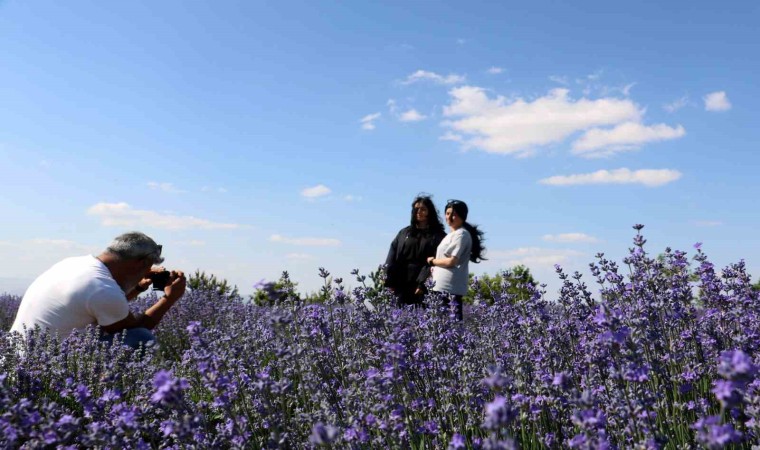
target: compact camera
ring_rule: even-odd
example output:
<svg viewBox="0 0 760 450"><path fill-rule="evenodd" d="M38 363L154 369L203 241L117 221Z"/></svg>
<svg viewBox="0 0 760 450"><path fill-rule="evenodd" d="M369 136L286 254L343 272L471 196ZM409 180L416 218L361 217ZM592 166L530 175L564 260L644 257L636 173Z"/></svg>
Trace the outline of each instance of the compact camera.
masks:
<svg viewBox="0 0 760 450"><path fill-rule="evenodd" d="M163 291L170 280L170 272L165 270L165 271L150 274L149 278L152 280L152 290Z"/></svg>

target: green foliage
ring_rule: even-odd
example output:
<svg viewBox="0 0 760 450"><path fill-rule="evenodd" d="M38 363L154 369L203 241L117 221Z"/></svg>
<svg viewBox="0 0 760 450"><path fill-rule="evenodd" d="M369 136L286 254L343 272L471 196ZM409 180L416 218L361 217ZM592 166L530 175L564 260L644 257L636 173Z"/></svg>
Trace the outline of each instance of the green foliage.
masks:
<svg viewBox="0 0 760 450"><path fill-rule="evenodd" d="M252 302L260 306L271 306L286 302L301 302L302 300L296 289L298 284L291 280L287 271L283 271L279 280L275 282L267 282L261 281L255 285L256 291L251 297Z"/></svg>
<svg viewBox="0 0 760 450"><path fill-rule="evenodd" d="M372 271L367 275L360 274L358 269L354 269L350 274L355 276L357 282L361 284L357 288L361 293L360 295L362 299L371 301L373 304L377 302L390 303L392 298L389 293L385 288L385 281L386 275L383 266L379 266L376 270ZM342 278L334 278L325 270L320 268L320 277L324 278L324 283L320 290L305 295L303 299L304 303L324 303L332 298L338 299L338 304L348 298L349 293L345 291Z"/></svg>
<svg viewBox="0 0 760 450"><path fill-rule="evenodd" d="M656 260L662 267L661 272L669 277L676 275L676 270L668 266L667 261L667 253L662 253L657 256ZM690 282L699 282L699 276L693 268L688 274L688 278ZM670 252L669 248L666 252Z"/></svg>
<svg viewBox="0 0 760 450"><path fill-rule="evenodd" d="M233 296L239 295L237 286L230 285L226 279L219 280L214 274L207 275L204 271L197 270L188 278L187 285L191 290L205 290Z"/></svg>
<svg viewBox="0 0 760 450"><path fill-rule="evenodd" d="M529 299L531 294L530 288L538 285L527 267L519 265L511 269L505 270L493 276L486 274L476 278L470 272L470 287L467 294L463 299L465 303L474 303L476 300L482 303L493 304L496 298L505 301L514 302Z"/></svg>
<svg viewBox="0 0 760 450"><path fill-rule="evenodd" d="M15 319L16 313L20 304L21 297L7 294L0 294L0 330L6 331L10 329Z"/></svg>
<svg viewBox="0 0 760 450"><path fill-rule="evenodd" d="M375 271L371 271L367 277L361 276L357 276L357 281L361 282L362 286L366 289L365 294L366 298L373 300L379 299L384 292L386 275L383 266L379 266ZM367 285L367 278L369 279L371 283Z"/></svg>

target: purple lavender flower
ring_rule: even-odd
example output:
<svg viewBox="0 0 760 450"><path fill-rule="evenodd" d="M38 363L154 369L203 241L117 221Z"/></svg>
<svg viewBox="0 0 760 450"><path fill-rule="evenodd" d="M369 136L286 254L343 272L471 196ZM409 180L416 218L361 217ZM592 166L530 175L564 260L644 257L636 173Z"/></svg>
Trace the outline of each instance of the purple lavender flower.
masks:
<svg viewBox="0 0 760 450"><path fill-rule="evenodd" d="M153 385L156 390L151 397L152 402L164 405L170 405L175 404L181 400L183 391L190 385L184 378L175 379L171 371L163 370L159 370L155 375L153 381Z"/></svg>
<svg viewBox="0 0 760 450"><path fill-rule="evenodd" d="M509 377L504 374L501 367L494 367L489 370L489 376L483 379L483 383L491 389L495 391L498 391L508 386L510 382Z"/></svg>
<svg viewBox="0 0 760 450"><path fill-rule="evenodd" d="M454 433L450 441L448 446L448 450L458 450L466 448L466 438L462 435L458 433Z"/></svg>
<svg viewBox="0 0 760 450"><path fill-rule="evenodd" d="M510 424L517 416L516 411L507 403L507 399L503 396L497 395L492 402L487 403L485 407L485 419L483 423L483 427L492 430L497 430Z"/></svg>
<svg viewBox="0 0 760 450"><path fill-rule="evenodd" d="M552 381L552 385L556 386L563 390L565 390L569 388L571 380L567 373L563 371L558 373L554 376Z"/></svg>
<svg viewBox="0 0 760 450"><path fill-rule="evenodd" d="M162 344L159 352L139 356L121 348L99 345L96 334L77 333L62 343L40 332L24 338L5 333L19 302L0 302L0 373L0 399L0 448L32 447L149 449L158 441L168 448L304 448L327 446L346 448L463 448L484 449L538 446L588 448L657 448L664 445L662 430L684 429L694 417L716 415L716 402L722 406L719 416L701 420L692 433L668 434L667 445L675 448L718 447L754 441L760 428L760 381L755 363L760 356L760 303L742 261L720 270L697 248L694 269L687 253L666 249L661 258L652 258L643 248L645 240L640 236L624 261L626 271L600 253L590 271L601 288L597 296L586 287L580 274L557 273L563 283L558 298L544 298L546 293L530 290L516 297L512 281L490 287L493 297L470 309L469 320L456 327L430 309L408 310L394 308L379 276L359 279L363 286L346 292L337 274L321 293L308 300L300 298L290 283L282 295L295 300L257 303L212 292L189 291L155 330ZM150 295L136 300L136 309L145 309L158 299ZM367 299L376 305L374 313L357 306ZM192 390L179 374L193 381ZM520 430L511 441L510 431Z"/></svg>
<svg viewBox="0 0 760 450"><path fill-rule="evenodd" d="M715 380L714 387L711 391L724 408L729 408L737 405L741 402L742 396L735 382L726 380Z"/></svg>
<svg viewBox="0 0 760 450"><path fill-rule="evenodd" d="M710 449L722 449L727 445L733 443L740 443L742 439L742 434L736 431L731 424L721 424L720 418L715 415L700 419L692 426L697 432L697 441Z"/></svg>
<svg viewBox="0 0 760 450"><path fill-rule="evenodd" d="M320 422L319 422L314 425L312 429L312 433L309 440L312 444L319 445L328 445L333 443L339 435L340 430L338 428L331 425L326 425Z"/></svg>
<svg viewBox="0 0 760 450"><path fill-rule="evenodd" d="M726 379L740 381L751 381L757 374L758 368L747 354L740 350L728 350L720 353L718 368L718 373Z"/></svg>

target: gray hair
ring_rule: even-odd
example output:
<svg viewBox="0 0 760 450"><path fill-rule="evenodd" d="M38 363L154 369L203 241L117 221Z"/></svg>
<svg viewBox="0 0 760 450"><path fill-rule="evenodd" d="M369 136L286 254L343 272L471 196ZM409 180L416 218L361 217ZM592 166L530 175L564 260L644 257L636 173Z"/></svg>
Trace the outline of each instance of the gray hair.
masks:
<svg viewBox="0 0 760 450"><path fill-rule="evenodd" d="M121 259L138 259L151 257L153 264L160 264L165 260L161 255L162 246L158 245L153 239L143 233L134 231L122 234L116 237L107 248L106 252L115 255Z"/></svg>

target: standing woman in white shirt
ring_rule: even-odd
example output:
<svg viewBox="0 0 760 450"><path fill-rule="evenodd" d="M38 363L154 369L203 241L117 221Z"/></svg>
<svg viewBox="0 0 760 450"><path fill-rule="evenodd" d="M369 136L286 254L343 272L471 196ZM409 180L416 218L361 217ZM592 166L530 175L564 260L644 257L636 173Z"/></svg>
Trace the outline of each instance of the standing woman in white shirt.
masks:
<svg viewBox="0 0 760 450"><path fill-rule="evenodd" d="M432 268L432 277L435 284L433 291L445 293L444 303L449 304L453 300L457 320L463 320L462 297L467 294L468 286L469 262L479 263L483 258L485 248L482 243L484 233L478 227L467 222L468 208L465 202L458 200L449 200L445 208L445 219L452 231L441 241L437 249L436 256L427 258L428 263Z"/></svg>

